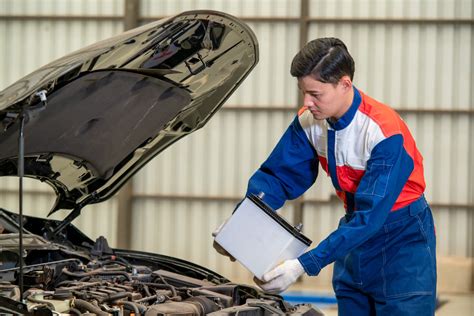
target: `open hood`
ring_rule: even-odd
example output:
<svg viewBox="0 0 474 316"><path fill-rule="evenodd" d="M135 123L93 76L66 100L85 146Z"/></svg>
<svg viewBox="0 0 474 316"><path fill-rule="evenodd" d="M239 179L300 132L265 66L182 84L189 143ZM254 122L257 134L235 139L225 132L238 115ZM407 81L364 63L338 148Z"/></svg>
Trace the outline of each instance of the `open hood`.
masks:
<svg viewBox="0 0 474 316"><path fill-rule="evenodd" d="M0 92L0 176L17 175L19 117L25 114L25 176L36 178L51 185L57 193L57 200L50 214L59 209L80 209L86 204L100 202L109 198L135 173L151 159L168 146L184 136L202 127L222 105L258 62L258 45L254 33L239 20L223 13L210 11L191 11L146 25L92 45L52 62L18 81ZM45 90L48 102L41 102L38 92Z"/></svg>

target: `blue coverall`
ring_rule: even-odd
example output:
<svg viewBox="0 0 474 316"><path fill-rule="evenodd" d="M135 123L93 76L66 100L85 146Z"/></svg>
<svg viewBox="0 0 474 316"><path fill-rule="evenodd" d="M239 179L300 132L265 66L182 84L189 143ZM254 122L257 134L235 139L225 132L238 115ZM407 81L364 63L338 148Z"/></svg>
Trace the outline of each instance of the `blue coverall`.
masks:
<svg viewBox="0 0 474 316"><path fill-rule="evenodd" d="M422 158L406 125L395 111L367 96L354 87L354 98L350 109L336 122L315 119L307 109L303 108L286 131L268 158L249 180L247 194L265 192L264 201L275 210L281 207L286 200L293 199L304 193L317 179L319 163L331 179L337 194L344 202L346 213L340 220L338 228L316 247L298 258L308 275L317 276L323 267L334 262L333 283L340 315L434 315L436 292L436 271L435 232L432 214L423 194L425 188Z"/></svg>

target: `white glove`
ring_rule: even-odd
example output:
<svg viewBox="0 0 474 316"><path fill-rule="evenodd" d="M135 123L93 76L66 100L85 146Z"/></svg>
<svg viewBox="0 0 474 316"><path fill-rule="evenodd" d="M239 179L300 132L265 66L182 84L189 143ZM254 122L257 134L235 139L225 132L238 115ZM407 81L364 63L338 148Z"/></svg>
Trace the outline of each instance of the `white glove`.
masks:
<svg viewBox="0 0 474 316"><path fill-rule="evenodd" d="M213 243L213 247L219 254L229 257L230 261L234 262L237 260L231 255L221 246L214 240ZM225 224L227 223L228 219L226 219L220 226L216 228L214 232L212 232L212 236L215 238L219 233L222 229Z"/></svg>
<svg viewBox="0 0 474 316"><path fill-rule="evenodd" d="M255 282L266 292L276 294L280 293L284 291L292 284L305 272L303 267L297 258L291 260L287 260L272 270L264 274L261 281L255 278Z"/></svg>
<svg viewBox="0 0 474 316"><path fill-rule="evenodd" d="M212 236L215 237L217 236L222 229L225 224L227 223L228 219L227 219L219 225L212 233Z"/></svg>

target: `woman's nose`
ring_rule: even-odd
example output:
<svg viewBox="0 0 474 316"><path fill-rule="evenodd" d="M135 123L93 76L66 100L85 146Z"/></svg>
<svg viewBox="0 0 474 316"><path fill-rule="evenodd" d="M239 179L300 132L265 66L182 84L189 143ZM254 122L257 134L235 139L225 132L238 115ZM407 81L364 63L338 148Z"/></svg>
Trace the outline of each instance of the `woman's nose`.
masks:
<svg viewBox="0 0 474 316"><path fill-rule="evenodd" d="M314 107L314 103L310 95L305 94L303 100L304 106L309 107Z"/></svg>

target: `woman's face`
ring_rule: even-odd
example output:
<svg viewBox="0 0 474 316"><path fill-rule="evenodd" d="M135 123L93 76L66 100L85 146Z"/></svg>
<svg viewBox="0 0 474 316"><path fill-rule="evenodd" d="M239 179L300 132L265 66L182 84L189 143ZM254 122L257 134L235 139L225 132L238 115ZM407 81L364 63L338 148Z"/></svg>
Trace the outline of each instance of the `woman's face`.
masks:
<svg viewBox="0 0 474 316"><path fill-rule="evenodd" d="M325 83L315 79L310 75L298 79L298 84L299 88L303 94L303 105L307 107L315 119L321 120L329 118L335 120L339 119L349 108L352 103L353 94L352 83L349 77L347 76L342 77L337 84Z"/></svg>

